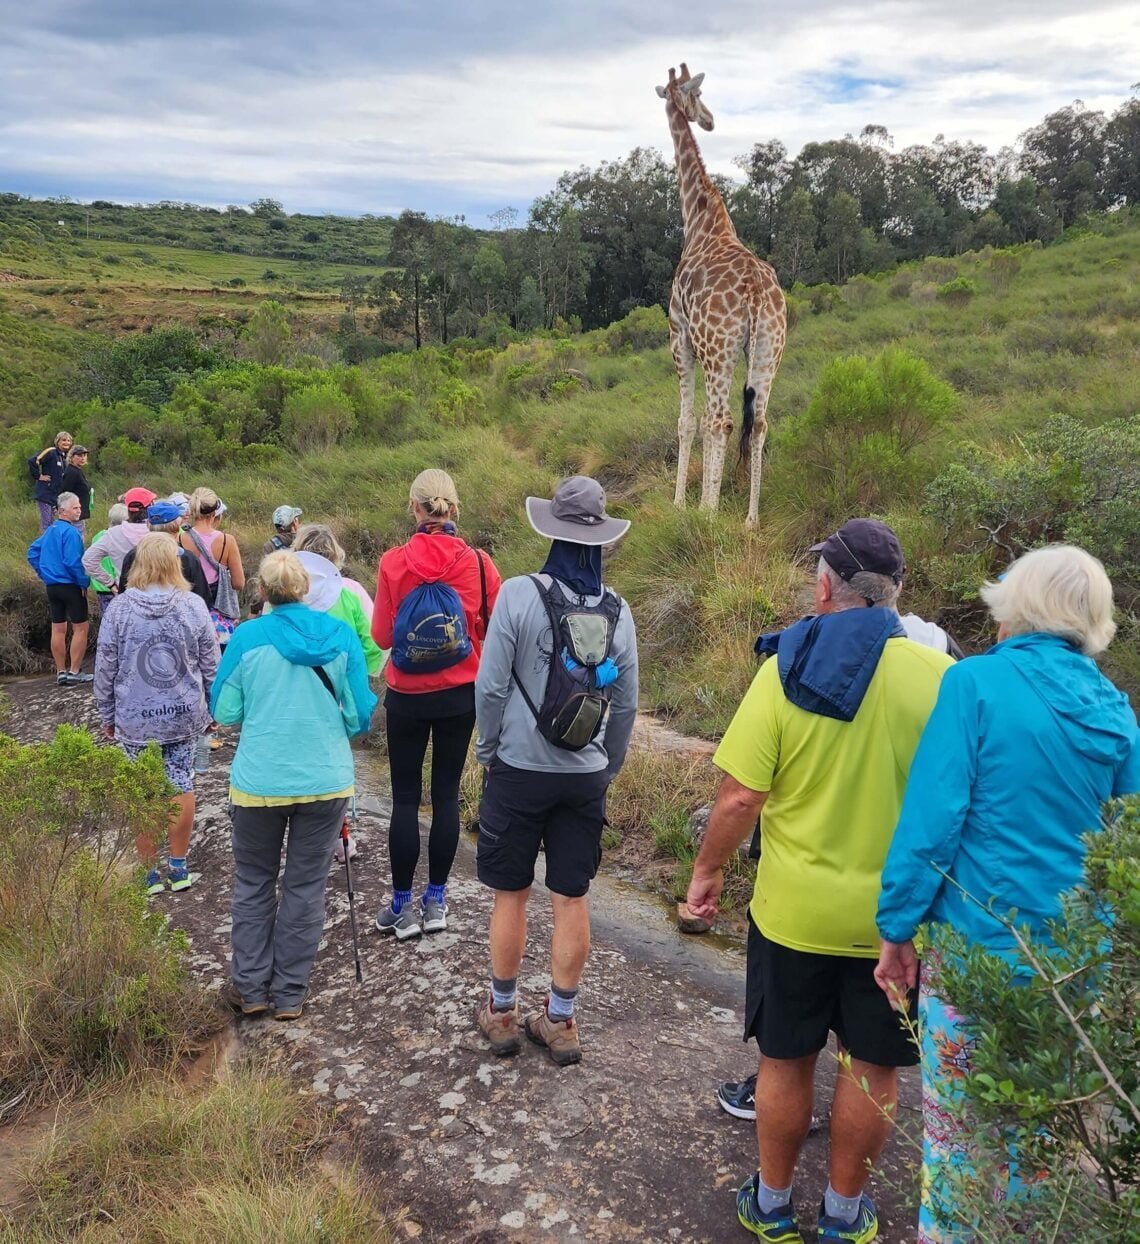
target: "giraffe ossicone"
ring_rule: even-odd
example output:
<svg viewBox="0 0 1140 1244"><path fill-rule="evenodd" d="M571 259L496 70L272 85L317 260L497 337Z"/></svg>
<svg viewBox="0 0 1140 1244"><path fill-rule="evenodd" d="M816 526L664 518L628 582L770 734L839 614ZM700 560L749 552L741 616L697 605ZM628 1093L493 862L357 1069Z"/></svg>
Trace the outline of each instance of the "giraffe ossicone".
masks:
<svg viewBox="0 0 1140 1244"><path fill-rule="evenodd" d="M743 351L747 362L741 428L740 457L750 459L750 485L747 527L757 523L763 449L767 434L767 400L786 340L786 304L775 270L740 242L721 195L707 173L690 124L712 131L714 118L700 97L704 73L693 76L683 62L679 76L671 67L668 83L655 89L666 102L666 113L674 146L684 229L684 249L675 271L669 309L670 343L680 385L679 449L675 504L684 507L690 456L697 425L694 409L696 361L700 362L705 378L706 408L701 422L703 462L701 508L717 509L732 421L729 399L736 364Z"/></svg>

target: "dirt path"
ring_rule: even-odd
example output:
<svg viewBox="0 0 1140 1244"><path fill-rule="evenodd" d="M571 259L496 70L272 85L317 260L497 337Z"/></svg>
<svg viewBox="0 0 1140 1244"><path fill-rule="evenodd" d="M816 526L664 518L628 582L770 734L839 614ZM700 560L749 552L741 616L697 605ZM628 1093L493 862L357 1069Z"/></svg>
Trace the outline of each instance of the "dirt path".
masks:
<svg viewBox="0 0 1140 1244"><path fill-rule="evenodd" d="M292 1074L351 1121L354 1140L347 1153L373 1175L401 1221L397 1236L458 1244L590 1240L691 1244L751 1239L736 1222L733 1190L756 1166L752 1125L732 1120L714 1105L716 1083L751 1071L753 1054L739 1042L743 973L739 947L676 935L667 908L610 879L600 879L596 893L593 949L582 985L583 1064L559 1071L539 1048L528 1045L515 1060L493 1059L472 1021L486 987L488 895L474 878L472 842L463 840L449 891L449 931L402 946L375 934L371 918L388 893L385 783L367 756L361 755L361 854L354 874L365 981L354 983L343 868L331 872L328 925L304 1018L290 1025L248 1020L239 1027L240 1043ZM229 929L230 863L226 798L227 744L202 780L191 866L203 876L191 891L154 900L190 933L192 967L208 987L219 987L226 975ZM47 738L60 721L94 725L90 694L34 680L7 685L13 709L4 728L24 740ZM912 1149L895 1143L875 1188L886 1244L913 1239L913 1216L898 1194ZM540 998L548 983L549 902L539 885L530 924L535 944L524 962L519 984L526 1003ZM801 1211L810 1223L826 1180L826 1137L808 1141L797 1186ZM903 1113L913 1127L918 1094L915 1077L907 1077ZM826 1082L816 1112L826 1113Z"/></svg>

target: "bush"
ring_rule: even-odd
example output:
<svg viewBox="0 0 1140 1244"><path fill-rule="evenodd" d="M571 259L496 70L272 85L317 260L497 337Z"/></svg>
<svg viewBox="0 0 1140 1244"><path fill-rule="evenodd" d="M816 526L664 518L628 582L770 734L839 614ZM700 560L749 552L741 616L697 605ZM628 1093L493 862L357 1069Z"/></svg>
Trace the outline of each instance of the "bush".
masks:
<svg viewBox="0 0 1140 1244"><path fill-rule="evenodd" d="M879 512L912 489L915 473L914 451L937 431L957 406L952 388L933 374L926 363L892 346L871 361L858 355L834 360L826 366L806 412L777 428L773 438L777 446L769 476L773 493L783 494L804 535L833 529L853 514Z"/></svg>
<svg viewBox="0 0 1140 1244"><path fill-rule="evenodd" d="M281 431L288 443L300 453L318 452L344 440L356 426L356 415L351 401L340 389L331 384L322 384L293 393L286 399L282 418Z"/></svg>
<svg viewBox="0 0 1140 1244"><path fill-rule="evenodd" d="M610 325L605 332L605 339L611 351L616 351L625 347L638 351L660 347L668 344L669 338L668 318L665 311L658 305L633 308L626 317Z"/></svg>
<svg viewBox="0 0 1140 1244"><path fill-rule="evenodd" d="M956 277L940 286L937 293L937 297L951 306L957 307L963 306L973 298L978 291L976 283L968 278Z"/></svg>
<svg viewBox="0 0 1140 1244"><path fill-rule="evenodd" d="M1134 800L1109 806L1103 830L1088 837L1084 885L1064 897L1063 916L1042 939L1020 930L1021 953L1012 962L966 945L943 928L936 934L946 961L939 976L946 1000L963 1015L980 1017L971 1077L965 1080L967 1121L977 1149L974 1174L960 1166L953 1188L962 1221L975 1220L985 1228L985 1239L1003 1242L1032 1238L1132 1240L1140 1208L1140 1024L1136 1005L1140 994L1140 803ZM1002 1186L1012 1144L1024 1178L1034 1178L1033 1193L1023 1201L994 1201L993 1189Z"/></svg>
<svg viewBox="0 0 1140 1244"><path fill-rule="evenodd" d="M86 1081L147 1066L170 1065L219 1022L214 1006L189 985L182 963L185 936L169 928L160 913L149 911L142 888L132 874L135 835L167 821L171 793L156 746L132 763L116 748L98 746L87 731L61 725L51 743L24 746L0 734L0 1078L0 1101L18 1100L23 1109L50 1096L64 1096Z"/></svg>

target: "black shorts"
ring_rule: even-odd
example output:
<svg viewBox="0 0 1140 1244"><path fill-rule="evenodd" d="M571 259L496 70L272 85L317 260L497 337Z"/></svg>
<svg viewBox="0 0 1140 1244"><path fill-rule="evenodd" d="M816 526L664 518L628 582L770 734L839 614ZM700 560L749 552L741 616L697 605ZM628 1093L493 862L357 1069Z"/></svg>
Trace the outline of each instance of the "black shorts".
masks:
<svg viewBox="0 0 1140 1244"><path fill-rule="evenodd" d="M52 624L68 623L78 624L88 622L88 604L85 590L74 584L47 584L46 588Z"/></svg>
<svg viewBox="0 0 1140 1244"><path fill-rule="evenodd" d="M770 941L748 920L746 1012L744 1040L754 1036L764 1057L794 1059L817 1053L826 1046L830 1030L854 1059L885 1067L907 1067L919 1064L919 1052L901 1019L874 980L875 959L801 952ZM917 991L912 991L910 1015L917 1016Z"/></svg>
<svg viewBox="0 0 1140 1244"><path fill-rule="evenodd" d="M556 773L521 770L495 760L489 769L480 806L476 872L481 882L495 890L514 891L525 889L533 883L535 863L541 846L546 852L546 887L554 893L575 899L586 894L599 866L608 780L604 771L589 773Z"/></svg>

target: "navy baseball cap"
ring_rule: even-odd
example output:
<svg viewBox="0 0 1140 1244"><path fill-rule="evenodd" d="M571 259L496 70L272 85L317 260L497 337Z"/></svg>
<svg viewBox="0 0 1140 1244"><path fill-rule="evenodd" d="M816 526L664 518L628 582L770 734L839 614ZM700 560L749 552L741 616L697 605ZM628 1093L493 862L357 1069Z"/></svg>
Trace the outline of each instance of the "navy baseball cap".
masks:
<svg viewBox="0 0 1140 1244"><path fill-rule="evenodd" d="M839 530L825 540L812 546L810 551L819 554L844 581L850 581L855 574L861 571L890 576L896 584L900 583L906 568L905 561L899 541L892 529L884 523L871 519L853 519L844 524Z"/></svg>

